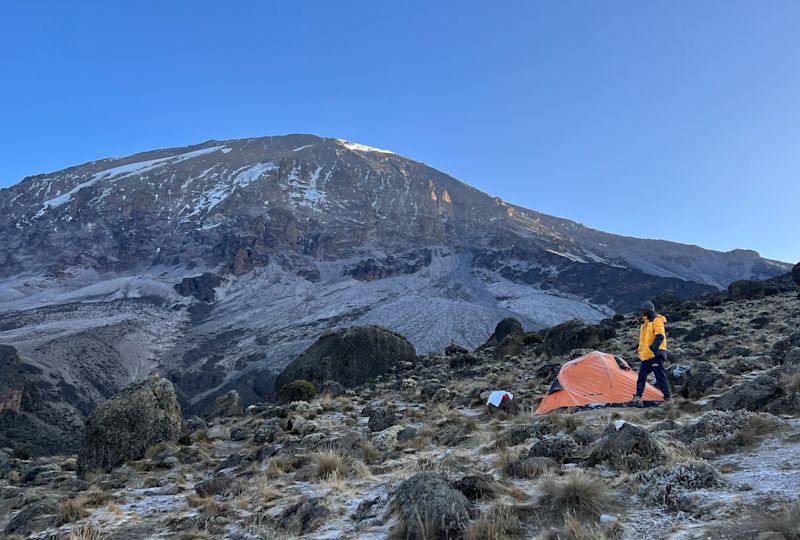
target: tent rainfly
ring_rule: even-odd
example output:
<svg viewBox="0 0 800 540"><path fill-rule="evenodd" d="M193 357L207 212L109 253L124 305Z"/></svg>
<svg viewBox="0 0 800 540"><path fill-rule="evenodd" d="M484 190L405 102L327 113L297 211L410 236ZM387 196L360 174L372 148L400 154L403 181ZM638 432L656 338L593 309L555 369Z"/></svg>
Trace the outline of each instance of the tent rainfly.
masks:
<svg viewBox="0 0 800 540"><path fill-rule="evenodd" d="M632 400L636 389L637 374L622 358L595 351L564 364L534 414L543 414L558 408L624 403ZM648 383L643 394L643 401L663 401L663 393Z"/></svg>

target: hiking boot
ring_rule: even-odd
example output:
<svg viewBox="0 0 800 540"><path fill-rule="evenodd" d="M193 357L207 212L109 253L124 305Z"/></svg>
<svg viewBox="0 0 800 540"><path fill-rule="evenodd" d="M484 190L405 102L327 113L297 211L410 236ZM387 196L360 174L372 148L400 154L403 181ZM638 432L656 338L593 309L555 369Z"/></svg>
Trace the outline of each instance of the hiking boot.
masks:
<svg viewBox="0 0 800 540"><path fill-rule="evenodd" d="M634 406L637 407L641 407L642 405L642 397L640 396L634 396L630 403Z"/></svg>

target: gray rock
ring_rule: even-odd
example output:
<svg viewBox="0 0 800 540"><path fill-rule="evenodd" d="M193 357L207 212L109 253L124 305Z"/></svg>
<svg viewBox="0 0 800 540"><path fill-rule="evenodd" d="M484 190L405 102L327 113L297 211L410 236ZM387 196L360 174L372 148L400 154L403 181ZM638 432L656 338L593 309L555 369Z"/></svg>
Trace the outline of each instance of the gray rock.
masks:
<svg viewBox="0 0 800 540"><path fill-rule="evenodd" d="M575 440L567 435L561 434L559 435L546 435L534 443L528 453L528 458L541 457L549 458L561 463L574 461L576 457L578 446Z"/></svg>
<svg viewBox="0 0 800 540"><path fill-rule="evenodd" d="M389 451L394 449L398 442L398 435L405 429L400 425L395 425L375 434L372 438L372 443L378 450L385 451Z"/></svg>
<svg viewBox="0 0 800 540"><path fill-rule="evenodd" d="M449 447L457 445L466 439L467 435L463 426L457 425L449 425L440 430L433 438L434 442L440 445Z"/></svg>
<svg viewBox="0 0 800 540"><path fill-rule="evenodd" d="M241 492L241 485L237 479L227 474L216 474L210 478L202 481L195 484L195 490L199 496L203 497L216 496L227 496L236 495Z"/></svg>
<svg viewBox="0 0 800 540"><path fill-rule="evenodd" d="M686 381L681 392L683 396L689 399L697 399L716 384L722 381L723 375L714 365L709 362L703 361L698 361L693 363L690 370L685 376Z"/></svg>
<svg viewBox="0 0 800 540"><path fill-rule="evenodd" d="M600 335L596 327L587 324L578 320L572 320L560 324L542 332L544 342L542 346L543 351L550 357L565 355L575 349L596 349L600 343Z"/></svg>
<svg viewBox="0 0 800 540"><path fill-rule="evenodd" d="M231 431L228 427L220 425L215 425L208 428L206 432L206 437L210 440L231 440Z"/></svg>
<svg viewBox="0 0 800 540"><path fill-rule="evenodd" d="M368 426L372 432L382 431L398 423L398 419L394 411L387 407L375 407L369 417Z"/></svg>
<svg viewBox="0 0 800 540"><path fill-rule="evenodd" d="M99 470L108 471L128 460L141 459L148 448L158 443L168 441L176 442L185 430L180 406L177 400L174 388L169 381L156 376L143 381L131 384L118 394L95 409L88 417L82 446L78 455L78 470L81 475L91 471Z"/></svg>
<svg viewBox="0 0 800 540"><path fill-rule="evenodd" d="M260 444L274 442L275 436L281 431L281 427L277 423L269 422L257 427L254 433L253 441Z"/></svg>
<svg viewBox="0 0 800 540"><path fill-rule="evenodd" d="M469 502L462 492L452 488L444 477L436 473L421 472L406 480L398 487L393 496L393 503L404 529L405 538L422 538L445 539L461 537L470 519Z"/></svg>
<svg viewBox="0 0 800 540"><path fill-rule="evenodd" d="M756 411L764 407L773 399L774 399L779 388L778 380L772 377L765 375L760 375L755 379L750 381L746 381L732 388L714 401L713 408L721 410L730 410L745 409L751 411Z"/></svg>
<svg viewBox="0 0 800 540"><path fill-rule="evenodd" d="M603 433L603 436L592 449L587 460L588 465L603 463L620 470L632 472L648 469L655 466L665 457L663 451L655 439L646 429L619 419L607 427Z"/></svg>
<svg viewBox="0 0 800 540"><path fill-rule="evenodd" d="M370 379L392 371L400 362L416 360L416 352L412 344L399 334L378 326L361 326L342 329L323 334L318 341L285 368L276 380L275 386L276 390L294 380L303 379L319 384L327 380L334 380L347 387L353 387L366 382Z"/></svg>
<svg viewBox="0 0 800 540"><path fill-rule="evenodd" d="M634 476L633 483L647 502L664 506L673 511L680 511L694 514L697 509L696 500L687 491L691 490L719 488L727 484L719 470L713 465L705 461L693 460L657 467L645 472L641 472Z"/></svg>
<svg viewBox="0 0 800 540"><path fill-rule="evenodd" d="M478 475L469 475L462 478L454 483L453 487L462 493L468 500L475 500L492 498L496 492L496 482L492 476L480 474Z"/></svg>
<svg viewBox="0 0 800 540"><path fill-rule="evenodd" d="M784 365L790 365L795 366L800 365L800 347L795 346L789 349L786 353L784 360Z"/></svg>
<svg viewBox="0 0 800 540"><path fill-rule="evenodd" d="M290 506L279 515L277 522L280 527L296 535L304 535L314 531L328 518L330 511L325 505L323 498L313 498L303 500Z"/></svg>
<svg viewBox="0 0 800 540"><path fill-rule="evenodd" d="M44 499L29 504L25 506L15 515L11 519L8 523L4 532L6 535L17 534L26 536L36 531L43 530L56 524L56 515L58 511L58 505L53 499Z"/></svg>
<svg viewBox="0 0 800 540"><path fill-rule="evenodd" d="M337 397L344 394L346 391L345 387L340 383L336 381L332 380L324 381L320 387L319 394L324 395L328 395L332 397Z"/></svg>
<svg viewBox="0 0 800 540"><path fill-rule="evenodd" d="M800 262L793 267L791 271L791 275L793 279L796 284L800 285Z"/></svg>
<svg viewBox="0 0 800 540"><path fill-rule="evenodd" d="M221 417L229 417L240 416L243 414L243 410L240 395L236 390L232 390L227 393L216 398L204 411L203 416L206 420L210 420Z"/></svg>

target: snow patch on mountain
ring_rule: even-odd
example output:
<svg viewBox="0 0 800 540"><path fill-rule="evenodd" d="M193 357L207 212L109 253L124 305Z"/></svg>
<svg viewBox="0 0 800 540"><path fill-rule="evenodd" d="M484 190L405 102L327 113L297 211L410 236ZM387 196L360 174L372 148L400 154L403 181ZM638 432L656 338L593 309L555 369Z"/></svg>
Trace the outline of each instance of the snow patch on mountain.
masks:
<svg viewBox="0 0 800 540"><path fill-rule="evenodd" d="M139 175L167 164L175 164L203 155L225 149L225 145L205 148L168 157L132 163L108 169L95 173L90 180L80 183L67 192L45 201L39 211L35 214L33 218L41 218L48 209L58 207L71 201L73 196L83 189L94 185L101 180L110 179L115 180L135 175Z"/></svg>
<svg viewBox="0 0 800 540"><path fill-rule="evenodd" d="M365 145L348 141L341 139L336 140L343 146L351 150L361 152L373 152L391 154L396 154L393 152L388 150L372 147Z"/></svg>

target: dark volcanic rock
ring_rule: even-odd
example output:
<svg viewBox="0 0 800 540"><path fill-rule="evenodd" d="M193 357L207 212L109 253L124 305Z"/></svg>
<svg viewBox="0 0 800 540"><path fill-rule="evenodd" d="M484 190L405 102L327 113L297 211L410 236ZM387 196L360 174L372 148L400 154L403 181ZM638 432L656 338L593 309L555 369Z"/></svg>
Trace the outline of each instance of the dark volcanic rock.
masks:
<svg viewBox="0 0 800 540"><path fill-rule="evenodd" d="M58 511L58 504L51 499L45 499L28 504L21 509L8 523L4 531L6 535L18 534L24 536L28 535L35 531L41 530L55 525L56 521L56 515Z"/></svg>
<svg viewBox="0 0 800 540"><path fill-rule="evenodd" d="M369 429L373 432L377 432L382 431L396 424L397 424L397 415L388 407L380 406L372 409L369 419L368 424Z"/></svg>
<svg viewBox="0 0 800 540"><path fill-rule="evenodd" d="M665 456L655 439L645 428L620 420L609 425L605 430L602 437L592 449L587 461L590 465L604 463L618 469L630 472L648 469L656 465Z"/></svg>
<svg viewBox="0 0 800 540"><path fill-rule="evenodd" d="M393 502L404 528L405 538L421 538L444 539L461 537L469 521L469 501L460 491L453 489L444 477L436 473L424 472L415 475L402 483L394 494Z"/></svg>
<svg viewBox="0 0 800 540"><path fill-rule="evenodd" d="M363 326L343 329L323 334L318 341L285 368L276 380L275 387L279 391L281 387L296 379L305 379L319 384L327 380L333 380L350 387L365 383L370 379L391 371L402 362L413 362L416 358L416 353L412 344L401 335L378 326Z"/></svg>
<svg viewBox="0 0 800 540"><path fill-rule="evenodd" d="M306 499L292 505L282 512L278 518L278 523L280 527L288 531L297 535L303 535L315 530L326 520L331 511L326 507L322 498Z"/></svg>
<svg viewBox="0 0 800 540"><path fill-rule="evenodd" d="M496 491L494 478L488 475L478 474L480 475L469 475L462 478L454 483L453 487L462 493L468 500L476 500L493 497Z"/></svg>
<svg viewBox="0 0 800 540"><path fill-rule="evenodd" d="M792 278L796 284L800 285L800 263L798 263L792 268L791 273Z"/></svg>
<svg viewBox="0 0 800 540"><path fill-rule="evenodd" d="M751 411L756 411L767 405L772 399L776 397L779 390L778 380L767 375L760 375L756 379L744 382L732 388L724 394L715 400L713 405L715 409L724 410L730 410L745 409Z"/></svg>
<svg viewBox="0 0 800 540"><path fill-rule="evenodd" d="M564 355L575 349L594 349L598 347L600 343L600 336L597 328L577 320L571 320L548 329L542 333L544 338L543 350L549 357Z"/></svg>
<svg viewBox="0 0 800 540"><path fill-rule="evenodd" d="M210 273L203 273L201 276L186 277L179 283L174 286L176 291L183 296L191 296L203 302L210 303L216 301L216 293L215 288L221 284L221 279L218 275Z"/></svg>
<svg viewBox="0 0 800 540"><path fill-rule="evenodd" d="M740 280L734 282L729 285L728 290L731 299L736 300L740 300L745 299L749 300L762 298L770 294L777 292L774 287L770 287L768 282L752 280Z"/></svg>
<svg viewBox="0 0 800 540"><path fill-rule="evenodd" d="M464 354L468 354L469 350L456 344L451 344L446 347L445 352L446 356L451 356L459 354L463 355Z"/></svg>
<svg viewBox="0 0 800 540"><path fill-rule="evenodd" d="M513 318L507 318L500 321L496 326L495 330L486 343L501 343L505 338L509 336L523 340L525 334L522 326L520 322Z"/></svg>
<svg viewBox="0 0 800 540"><path fill-rule="evenodd" d="M143 381L132 384L108 401L96 408L87 419L83 443L78 456L78 470L80 474L97 470L109 471L128 460L142 458L149 447L164 441L177 441L185 429L182 415L173 386L169 381L156 376Z"/></svg>
<svg viewBox="0 0 800 540"><path fill-rule="evenodd" d="M239 416L243 414L241 399L237 391L231 389L231 391L215 399L204 411L203 416L208 420L220 417L226 417Z"/></svg>
<svg viewBox="0 0 800 540"><path fill-rule="evenodd" d="M690 370L686 377L686 381L681 392L683 396L689 399L697 399L716 384L722 380L723 375L714 365L709 362L703 361L697 361L692 365Z"/></svg>

